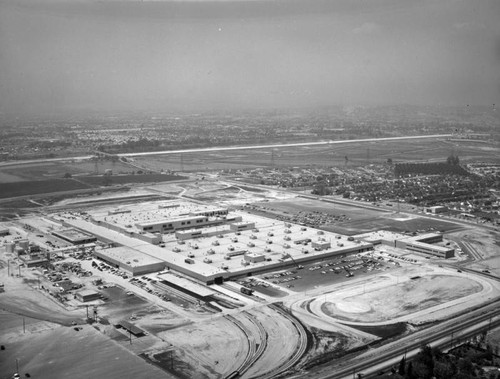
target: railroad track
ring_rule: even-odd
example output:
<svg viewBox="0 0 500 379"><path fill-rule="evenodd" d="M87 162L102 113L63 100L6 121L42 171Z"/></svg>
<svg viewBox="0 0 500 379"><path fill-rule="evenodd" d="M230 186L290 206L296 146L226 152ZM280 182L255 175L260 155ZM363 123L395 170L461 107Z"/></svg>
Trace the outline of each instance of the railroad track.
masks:
<svg viewBox="0 0 500 379"><path fill-rule="evenodd" d="M278 307L270 303L269 307L277 312L281 315L289 320L294 326L299 334L298 345L294 353L287 362L258 377L260 379L270 379L274 377L287 371L297 364L305 352L307 348L307 335L306 331L300 322L292 316Z"/></svg>
<svg viewBox="0 0 500 379"><path fill-rule="evenodd" d="M258 344L258 348L254 351L252 358L248 361L246 365L241 367L239 371L240 375L247 371L262 355L267 347L268 334L261 322L254 318L251 314L246 311L242 312L246 317L248 319L258 328L259 332L260 340L260 344Z"/></svg>
<svg viewBox="0 0 500 379"><path fill-rule="evenodd" d="M268 335L262 324L249 313L245 311L240 314L242 314L257 327L259 331L260 342L252 333L241 321L230 315L223 316L238 327L245 335L248 342L248 352L242 364L237 369L224 378L235 378L239 377L249 370L256 361L261 357L267 346L267 337Z"/></svg>
<svg viewBox="0 0 500 379"><path fill-rule="evenodd" d="M483 259L483 257L481 255L473 245L469 242L464 241L460 243L464 246L462 248L464 251L464 247L466 249L474 259L474 260L478 261Z"/></svg>
<svg viewBox="0 0 500 379"><path fill-rule="evenodd" d="M257 349L257 345L254 337L244 325L239 320L234 317L230 315L223 315L227 320L231 322L241 330L246 337L246 340L248 344L248 351L244 361L237 369L225 377L225 379L234 378L238 377L245 371L249 368L254 356Z"/></svg>

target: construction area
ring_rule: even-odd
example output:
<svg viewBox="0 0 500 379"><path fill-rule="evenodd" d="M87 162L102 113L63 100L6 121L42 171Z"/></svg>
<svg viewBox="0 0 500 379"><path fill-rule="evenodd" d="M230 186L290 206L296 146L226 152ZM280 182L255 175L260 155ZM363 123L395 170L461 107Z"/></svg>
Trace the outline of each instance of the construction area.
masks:
<svg viewBox="0 0 500 379"><path fill-rule="evenodd" d="M103 363L96 375L119 379L133 362L134 377L223 378L234 376L245 378L269 378L281 375L299 375L316 363L422 328L426 325L460 314L497 298L500 291L498 267L471 262L471 252L454 235L465 232L462 225L429 216L382 209L361 210L342 203L332 204L274 189L268 191L213 181L143 187L141 192L169 195L168 200L126 202L126 194L114 194L90 206L64 203L64 209L56 209L42 217L36 215L0 224L0 263L4 292L0 294L2 334L0 341L7 349L0 365L0 372L7 372L17 357L23 364L24 371L42 378L47 370L34 348L21 351L31 340L39 350L47 340L52 347L59 338L65 338L68 355L56 349L46 349L42 360L51 361L52 378L86 377L82 372L93 367L93 360L78 360L77 347L103 345L103 354L94 358L129 362L115 371ZM277 218L273 207L292 218L288 203L296 202L298 211L333 220L327 228ZM349 223L377 224L377 228L362 228L363 233L346 233ZM44 264L27 267L25 258L42 252L46 258ZM494 262L494 238L489 249L481 249ZM429 227L424 230L411 229L407 220ZM199 200L210 193L210 202Z"/></svg>

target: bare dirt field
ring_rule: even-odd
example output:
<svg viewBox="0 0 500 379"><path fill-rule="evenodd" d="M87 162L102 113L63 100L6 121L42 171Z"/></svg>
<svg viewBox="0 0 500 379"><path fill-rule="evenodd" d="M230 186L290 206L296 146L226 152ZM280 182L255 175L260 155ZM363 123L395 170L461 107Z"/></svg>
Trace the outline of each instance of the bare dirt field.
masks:
<svg viewBox="0 0 500 379"><path fill-rule="evenodd" d="M346 323L350 325L381 325L402 322L419 323L458 313L469 307L473 307L481 302L498 295L499 291L499 284L495 281L489 280L478 275L473 275L444 268L433 267L425 266L411 266L382 274L369 278L359 278L348 285L344 283L327 287L322 295L309 297L309 300L302 300L291 305L295 312L299 312L299 317L306 312L334 323Z"/></svg>
<svg viewBox="0 0 500 379"><path fill-rule="evenodd" d="M472 249L476 256L476 259L488 259L492 258L491 263L491 267L494 271L500 269L498 262L500 259L500 232L489 229L490 230L483 229L479 227L475 227L472 223L469 229L458 232L452 234L454 238L464 244L466 248ZM478 264L485 264L485 260ZM476 265L479 263L472 263L472 265ZM500 271L496 274L500 276Z"/></svg>
<svg viewBox="0 0 500 379"><path fill-rule="evenodd" d="M325 303L321 306L321 310L328 316L352 321L368 323L386 321L445 303L455 299L479 292L483 288L478 282L465 278L447 275L430 275L408 280L400 284L393 283L389 286L374 290L369 290L362 294L343 297L338 293L327 295ZM380 276L377 281L381 280ZM372 282L369 287L373 286Z"/></svg>
<svg viewBox="0 0 500 379"><path fill-rule="evenodd" d="M0 173L4 173L12 176L18 179L15 181L30 180L37 180L55 178L62 178L67 173L74 175L86 175L98 173L102 174L107 170L112 170L113 173L130 173L137 170L128 165L120 162L105 161L101 160L96 162L88 161L72 161L69 157L67 161L23 164L12 167L0 167Z"/></svg>
<svg viewBox="0 0 500 379"><path fill-rule="evenodd" d="M0 342L5 346L5 350L0 351L0 378L10 379L16 370L16 358L19 366L19 373L24 378L26 373L35 378L59 379L74 378L78 379L97 378L108 378L112 379L129 378L173 377L149 364L105 336L91 326L78 327L78 331L73 327L64 327L54 324L37 322L28 325L26 333L17 327L9 327L13 322L9 322L6 328L2 323ZM3 314L2 321L11 316Z"/></svg>

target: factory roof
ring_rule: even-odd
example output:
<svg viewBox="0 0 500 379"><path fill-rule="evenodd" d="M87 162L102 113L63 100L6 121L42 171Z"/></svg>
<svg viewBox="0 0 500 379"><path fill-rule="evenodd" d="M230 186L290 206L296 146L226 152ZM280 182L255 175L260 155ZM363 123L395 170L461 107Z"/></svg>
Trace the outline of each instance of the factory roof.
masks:
<svg viewBox="0 0 500 379"><path fill-rule="evenodd" d="M183 288L190 292L198 295L202 297L212 296L215 292L207 287L182 277L177 276L172 274L161 274L157 276L159 279Z"/></svg>
<svg viewBox="0 0 500 379"><path fill-rule="evenodd" d="M97 252L106 256L110 258L114 259L131 267L135 267L164 262L163 260L158 259L129 247L123 246L111 248L98 250Z"/></svg>

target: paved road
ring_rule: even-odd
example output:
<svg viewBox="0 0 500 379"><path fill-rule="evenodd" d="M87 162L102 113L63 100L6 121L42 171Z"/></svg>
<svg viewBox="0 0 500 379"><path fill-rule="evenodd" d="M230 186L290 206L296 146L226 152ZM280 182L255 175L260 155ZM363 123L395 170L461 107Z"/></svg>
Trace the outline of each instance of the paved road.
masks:
<svg viewBox="0 0 500 379"><path fill-rule="evenodd" d="M436 135L407 136L397 137L374 138L366 139L340 140L334 140L284 144L262 145L234 146L201 148L177 150L158 151L133 153L126 153L116 154L116 156L123 157L133 157L157 155L189 153L210 152L241 150L266 149L307 146L328 145L334 145L350 143L378 142L383 141L413 140L414 139L431 139L452 137L452 134L440 134ZM25 160L0 162L0 167L37 163L38 164L42 163L75 160L87 160L95 156L93 155L85 155L87 156L53 158ZM100 153L106 155L111 155L104 153Z"/></svg>
<svg viewBox="0 0 500 379"><path fill-rule="evenodd" d="M404 354L409 358L418 353L423 344L430 344L434 347L445 347L458 343L458 339L463 340L471 335L475 335L486 329L496 326L500 323L499 314L498 299L489 305L448 321L402 338L395 342L372 349L350 360L342 362L342 366L330 366L323 374L309 375L318 379L348 379L353 377L353 373L363 373L365 378L371 377L381 370L385 370L398 363Z"/></svg>
<svg viewBox="0 0 500 379"><path fill-rule="evenodd" d="M235 146L202 148L178 150L132 153L115 154L118 156L123 157L133 157L155 155L173 154L188 153L209 152L229 151L234 150L268 149L278 148L325 145L333 145L351 143L357 143L387 141L410 140L415 139L430 139L451 137L451 134L442 134L438 135L409 136L397 137L374 138L366 139L340 140L334 140L310 142L283 144L263 145Z"/></svg>

